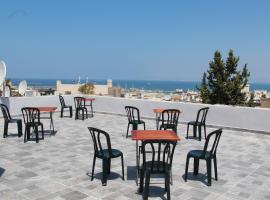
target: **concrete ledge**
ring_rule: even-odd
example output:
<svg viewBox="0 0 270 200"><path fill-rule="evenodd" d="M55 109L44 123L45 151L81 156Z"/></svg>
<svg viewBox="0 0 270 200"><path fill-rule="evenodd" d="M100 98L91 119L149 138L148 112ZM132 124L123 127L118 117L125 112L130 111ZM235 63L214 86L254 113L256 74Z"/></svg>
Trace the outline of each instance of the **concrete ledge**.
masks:
<svg viewBox="0 0 270 200"><path fill-rule="evenodd" d="M189 121L192 121L196 119L197 111L201 108L207 106L210 108L207 118L207 123L209 127L218 128L222 128L234 130L251 132L263 134L270 134L270 127L269 123L270 115L270 109L262 108L254 108L234 106L216 105L212 105L195 103L173 102L157 101L151 100L118 98L105 96L93 96L96 100L92 103L94 108L97 113L112 114L122 116L126 115L124 107L128 105L134 106L140 108L141 116L146 119L155 119L155 115L153 112L153 108L162 108L166 109L171 108L175 108L181 110L181 114L179 120L181 124L185 124ZM0 102L5 104L10 108L10 112L13 116L21 114L21 108L27 106L57 106L59 111L60 105L58 96L39 96L37 97L20 97L0 98ZM74 105L73 96L71 95L64 95L65 100L67 105Z"/></svg>

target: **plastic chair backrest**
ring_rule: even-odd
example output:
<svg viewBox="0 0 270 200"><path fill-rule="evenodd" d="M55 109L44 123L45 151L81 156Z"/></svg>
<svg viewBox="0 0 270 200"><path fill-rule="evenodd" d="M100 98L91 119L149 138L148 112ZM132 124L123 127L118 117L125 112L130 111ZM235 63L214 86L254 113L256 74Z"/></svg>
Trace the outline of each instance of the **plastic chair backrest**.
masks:
<svg viewBox="0 0 270 200"><path fill-rule="evenodd" d="M127 115L129 123L131 123L137 120L140 121L140 113L138 108L131 106L125 106L125 108Z"/></svg>
<svg viewBox="0 0 270 200"><path fill-rule="evenodd" d="M102 154L100 155L104 156L103 150L106 149L109 151L109 156L113 155L112 154L111 147L110 137L108 133L102 130L96 128L90 127L88 127L89 130L93 141L94 147L94 151L96 155L98 154ZM106 142L105 140L106 147L102 146L105 143L100 140L104 137L105 137Z"/></svg>
<svg viewBox="0 0 270 200"><path fill-rule="evenodd" d="M146 167L146 163L151 163L150 166L150 171L154 173L164 173L166 169L166 166L169 166L171 169L175 147L177 142L175 141L161 140L146 140L142 142L143 166L144 169Z"/></svg>
<svg viewBox="0 0 270 200"><path fill-rule="evenodd" d="M206 118L209 108L210 107L205 107L200 109L199 109L197 114L196 121L196 122L200 122L201 124L205 124Z"/></svg>
<svg viewBox="0 0 270 200"><path fill-rule="evenodd" d="M216 155L217 147L218 146L222 131L222 129L217 129L219 130L216 130L212 132L209 134L208 135L205 142L204 149L205 154L207 150L209 152L210 152L211 156L215 156ZM214 136L214 140L211 149L210 147L210 151L208 149L209 142L212 136L213 138Z"/></svg>
<svg viewBox="0 0 270 200"><path fill-rule="evenodd" d="M4 104L0 104L0 105L4 119L5 120L7 121L12 119L10 115L8 107Z"/></svg>
<svg viewBox="0 0 270 200"><path fill-rule="evenodd" d="M59 95L59 98L61 106L64 107L66 106L65 101L63 97L64 96Z"/></svg>
<svg viewBox="0 0 270 200"><path fill-rule="evenodd" d="M21 109L23 116L24 122L25 124L32 123L38 123L36 122L40 123L40 110L38 108L34 107L25 107Z"/></svg>
<svg viewBox="0 0 270 200"><path fill-rule="evenodd" d="M180 114L180 110L176 109L166 109L165 111L164 109L161 115L161 126L166 125L177 127L178 123L178 119Z"/></svg>
<svg viewBox="0 0 270 200"><path fill-rule="evenodd" d="M84 108L85 106L85 98L83 97L74 97L75 108Z"/></svg>

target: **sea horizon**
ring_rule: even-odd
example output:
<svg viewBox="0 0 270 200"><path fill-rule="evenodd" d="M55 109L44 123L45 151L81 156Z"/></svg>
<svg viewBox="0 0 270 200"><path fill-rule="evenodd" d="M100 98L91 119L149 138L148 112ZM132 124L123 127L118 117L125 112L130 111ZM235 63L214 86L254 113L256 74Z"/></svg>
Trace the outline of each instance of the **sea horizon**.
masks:
<svg viewBox="0 0 270 200"><path fill-rule="evenodd" d="M157 91L171 92L179 89L186 90L194 90L196 91L201 82L199 81L186 81L164 80L136 80L112 79L113 86L118 87L118 86L125 89L129 89L133 88L146 90ZM26 80L28 85L29 86L35 88L56 88L56 81L60 79L63 84L73 84L78 83L78 79L64 78L56 78L58 79L52 78L6 78L12 81L13 86L18 86L21 80ZM264 82L250 82L250 91L259 90L265 90L270 91L270 83ZM95 84L106 84L108 80L104 79L89 79L88 82L91 82ZM86 83L87 79L80 79L80 83Z"/></svg>

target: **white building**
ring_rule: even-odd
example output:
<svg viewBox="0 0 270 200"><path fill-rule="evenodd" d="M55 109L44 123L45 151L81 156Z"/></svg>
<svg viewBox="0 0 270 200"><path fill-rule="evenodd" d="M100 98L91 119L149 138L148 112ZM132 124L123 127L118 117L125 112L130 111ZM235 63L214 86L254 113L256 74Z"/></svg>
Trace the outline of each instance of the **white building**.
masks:
<svg viewBox="0 0 270 200"><path fill-rule="evenodd" d="M79 83L75 84L62 84L61 80L57 80L56 83L56 93L63 94L81 94L78 89L80 89L78 88L84 84ZM106 85L102 85L94 84L94 94L97 95L108 95L109 91L109 87L110 89L112 86L112 80L107 80L107 84Z"/></svg>

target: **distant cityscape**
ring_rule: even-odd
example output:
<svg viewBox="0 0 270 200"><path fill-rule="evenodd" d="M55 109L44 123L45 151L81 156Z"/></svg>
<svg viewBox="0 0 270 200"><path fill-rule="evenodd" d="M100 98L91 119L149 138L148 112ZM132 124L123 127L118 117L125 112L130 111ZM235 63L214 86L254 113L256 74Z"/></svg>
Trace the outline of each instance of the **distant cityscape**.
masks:
<svg viewBox="0 0 270 200"><path fill-rule="evenodd" d="M69 79L55 80L57 79L26 79L28 86L25 96L57 95L62 94L70 94L74 95L79 94L78 88L82 85L89 82L94 83L94 89L93 94L97 95L139 99L147 99L159 101L189 102L197 103L201 102L200 92L197 89L201 82L175 81L154 81L132 80L115 80L114 82L111 80L91 80L78 78L73 80ZM247 96L248 101L252 92L254 95L253 101L254 105L264 107L270 107L270 84L264 83L250 83L243 91ZM15 91L21 79L10 79Z"/></svg>

